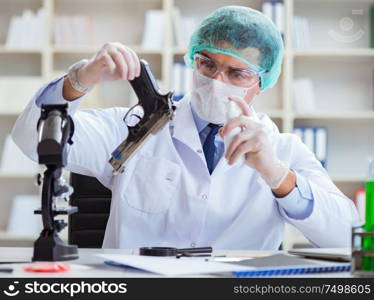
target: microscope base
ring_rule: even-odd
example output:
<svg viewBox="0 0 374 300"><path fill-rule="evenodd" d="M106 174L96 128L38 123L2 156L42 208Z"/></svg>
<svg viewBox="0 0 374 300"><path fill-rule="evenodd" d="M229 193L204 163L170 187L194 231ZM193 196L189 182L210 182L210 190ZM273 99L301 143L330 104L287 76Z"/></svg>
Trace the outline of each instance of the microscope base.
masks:
<svg viewBox="0 0 374 300"><path fill-rule="evenodd" d="M55 231L47 236L45 236L45 231L43 230L40 236L34 243L34 251L32 261L62 261L73 260L78 258L78 247L75 245L69 245L59 238Z"/></svg>

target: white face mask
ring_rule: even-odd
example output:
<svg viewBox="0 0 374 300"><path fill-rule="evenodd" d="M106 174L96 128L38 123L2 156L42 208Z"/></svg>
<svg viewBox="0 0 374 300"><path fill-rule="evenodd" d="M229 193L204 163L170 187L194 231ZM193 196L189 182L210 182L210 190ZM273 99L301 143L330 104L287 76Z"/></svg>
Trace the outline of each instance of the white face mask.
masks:
<svg viewBox="0 0 374 300"><path fill-rule="evenodd" d="M246 94L249 88L238 87L226 84L220 81L203 76L199 72L195 71L193 73L193 88L191 98L191 104L194 110L200 118L214 124L223 124L227 122L227 109L229 100L227 99L230 97L236 97L243 98Z"/></svg>

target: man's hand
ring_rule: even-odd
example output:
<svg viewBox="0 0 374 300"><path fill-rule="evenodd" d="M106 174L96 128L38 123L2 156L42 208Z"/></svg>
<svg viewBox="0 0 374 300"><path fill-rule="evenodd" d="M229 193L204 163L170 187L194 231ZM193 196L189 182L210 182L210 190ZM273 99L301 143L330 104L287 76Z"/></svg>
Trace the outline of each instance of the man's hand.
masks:
<svg viewBox="0 0 374 300"><path fill-rule="evenodd" d="M77 78L80 84L86 87L90 87L106 81L127 80L132 80L140 75L141 68L139 59L136 53L128 47L120 43L106 43L101 48L85 65L78 70L77 74ZM63 97L67 100L71 101L82 96L83 94L73 89L67 77L65 78L63 92Z"/></svg>
<svg viewBox="0 0 374 300"><path fill-rule="evenodd" d="M136 53L128 47L120 43L105 43L102 47L89 61L87 64L78 71L78 79L81 84L85 86L92 86L106 81L127 80L132 80L140 75L140 62Z"/></svg>
<svg viewBox="0 0 374 300"><path fill-rule="evenodd" d="M272 132L262 123L251 116L248 105L243 99L233 97L229 99L234 102L242 109L242 115L229 121L220 132L222 137L227 136L235 127L239 127L243 130L233 138L231 143L225 153L225 156L229 164L234 164L240 156L245 156L245 160L248 165L258 171L276 195L283 196L290 192L295 185L295 175L277 158L272 145Z"/></svg>

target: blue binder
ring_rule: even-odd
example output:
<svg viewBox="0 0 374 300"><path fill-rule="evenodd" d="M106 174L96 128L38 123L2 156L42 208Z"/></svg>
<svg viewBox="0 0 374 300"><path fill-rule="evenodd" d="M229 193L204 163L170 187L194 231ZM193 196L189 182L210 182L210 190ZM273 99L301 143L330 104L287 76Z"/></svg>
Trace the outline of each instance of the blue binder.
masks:
<svg viewBox="0 0 374 300"><path fill-rule="evenodd" d="M239 278L248 277L255 277L278 276L295 275L316 273L339 272L345 272L350 271L351 267L350 263L339 263L341 264L328 265L320 266L322 265L316 266L297 266L282 268L263 268L255 270L239 271L233 272L234 276Z"/></svg>
<svg viewBox="0 0 374 300"><path fill-rule="evenodd" d="M322 165L325 169L327 166L327 162L328 140L328 135L327 128L323 127L314 127L302 126L298 126L293 128L293 133L300 137L303 143L306 144L309 149L315 154L317 159L321 162Z"/></svg>
<svg viewBox="0 0 374 300"><path fill-rule="evenodd" d="M340 272L344 272L349 271L351 267L350 263L345 263L323 262L301 258L296 256L279 253L274 255L253 259L245 260L232 263L234 264L244 266L249 266L248 271L237 271L233 272L233 276L238 277L257 277L274 276L295 275L315 273Z"/></svg>

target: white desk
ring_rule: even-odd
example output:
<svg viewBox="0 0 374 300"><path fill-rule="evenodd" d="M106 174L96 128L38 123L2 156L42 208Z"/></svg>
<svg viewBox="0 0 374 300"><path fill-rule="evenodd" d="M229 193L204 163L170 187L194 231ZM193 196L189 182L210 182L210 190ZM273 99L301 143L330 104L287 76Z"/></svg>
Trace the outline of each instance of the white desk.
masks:
<svg viewBox="0 0 374 300"><path fill-rule="evenodd" d="M15 264L0 264L0 268L5 267L10 267L15 270L11 273L0 273L0 277L54 277L61 278L80 277L85 278L108 277L115 277L119 278L124 277L160 277L156 274L149 273L127 268L123 268L105 265L102 258L95 256L95 254L137 254L139 250L115 249L79 249L79 259L71 261L63 262L71 265L71 270L67 272L55 273L36 273L24 272L22 268L26 265L25 263ZM0 261L31 261L33 249L31 248L13 247L0 247ZM216 252L213 254L219 255L224 253L230 256L242 256L255 257L274 254L278 252L270 251L227 251L221 250ZM329 273L305 275L301 277L351 277L350 272L342 272L338 273Z"/></svg>

